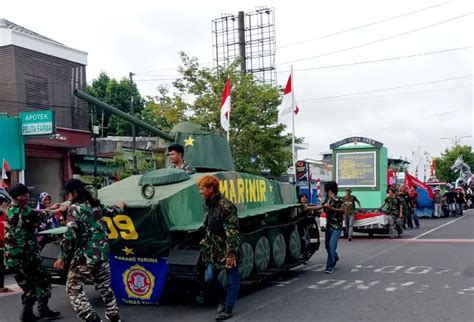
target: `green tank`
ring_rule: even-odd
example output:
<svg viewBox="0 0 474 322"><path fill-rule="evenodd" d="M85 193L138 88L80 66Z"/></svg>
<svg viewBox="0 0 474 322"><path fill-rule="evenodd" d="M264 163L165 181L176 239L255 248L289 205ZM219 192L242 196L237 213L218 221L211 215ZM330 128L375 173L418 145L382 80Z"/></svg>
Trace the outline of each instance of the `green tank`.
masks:
<svg viewBox="0 0 474 322"><path fill-rule="evenodd" d="M295 187L292 185L245 173L236 172L227 140L221 136L203 131L200 126L189 122L178 124L169 135L141 121L80 91L75 91L76 96L92 104L124 119L172 143L180 143L185 147L184 159L192 166L197 169L197 173L190 175L179 169L160 169L143 174L132 176L99 190L98 197L104 205L114 205L121 201L126 203L126 213L110 218L105 218L108 227L112 253L122 256L153 257L166 257L168 266L168 289L191 289L190 285L198 285L202 281L204 265L201 261L199 243L203 236L204 205L195 182L201 177L209 174L220 178L220 191L236 205L242 234L241 249L240 275L242 280L260 280L271 271L286 270L307 261L319 247L319 231L314 217L303 210L297 199Z"/></svg>

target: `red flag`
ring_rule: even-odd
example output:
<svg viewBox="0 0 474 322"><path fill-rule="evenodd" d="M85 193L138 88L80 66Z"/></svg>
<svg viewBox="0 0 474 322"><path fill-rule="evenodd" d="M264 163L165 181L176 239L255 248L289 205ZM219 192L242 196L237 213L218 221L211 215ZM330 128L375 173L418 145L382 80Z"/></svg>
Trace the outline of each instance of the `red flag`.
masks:
<svg viewBox="0 0 474 322"><path fill-rule="evenodd" d="M295 100L295 105L293 109L292 88L292 86L291 75L290 75L286 85L282 100L280 105L278 108L279 111L278 116L278 122L280 123L284 123L284 118L285 120L286 116L291 115L291 111L293 110L294 114L297 115L299 111L299 109Z"/></svg>
<svg viewBox="0 0 474 322"><path fill-rule="evenodd" d="M226 132L228 132L230 127L230 123L231 103L231 82L229 77L226 82L222 96L221 101L221 110L220 119L221 125Z"/></svg>
<svg viewBox="0 0 474 322"><path fill-rule="evenodd" d="M3 159L2 166L2 170L1 179L8 179L7 171L8 172L12 171L11 170L10 167L8 163L5 159Z"/></svg>

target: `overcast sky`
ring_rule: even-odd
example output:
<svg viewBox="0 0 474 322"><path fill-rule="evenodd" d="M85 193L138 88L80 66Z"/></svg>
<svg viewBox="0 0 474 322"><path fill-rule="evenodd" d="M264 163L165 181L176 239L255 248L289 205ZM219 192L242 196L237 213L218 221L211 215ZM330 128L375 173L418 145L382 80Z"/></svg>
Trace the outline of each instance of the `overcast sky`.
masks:
<svg viewBox="0 0 474 322"><path fill-rule="evenodd" d="M284 85L288 76L289 62L316 56L320 57L294 62L294 86L301 113L296 117L296 135L304 137L310 148L300 153L300 157L320 158L320 153L329 150L329 144L349 136L365 136L383 142L389 151L389 156L412 158L412 151L426 151L435 157L452 143L439 138L472 135L474 117L472 105L473 52L471 48L409 58L334 68L297 71L301 69L369 61L473 46L474 15L443 22L474 11L473 1L416 0L382 1L378 0L284 1L145 1L29 1L4 1L1 6L0 16L74 48L89 52L87 72L89 82L103 71L116 78L127 76L130 71L137 73L136 79L173 78L179 63L177 51L184 51L189 55L198 57L207 66L212 67L211 20L220 17L221 13L251 12L256 5L273 7L275 11L277 48L276 57L279 84ZM437 5L437 7L366 27L312 41L308 40ZM172 82L168 80L138 82L143 95L155 95L157 85ZM354 49L326 55L349 47L359 47ZM473 139L469 138L462 142L471 145ZM300 45L284 46L302 41L307 41ZM375 92L353 95L345 95L370 91ZM360 46L373 41L379 41L373 44ZM406 86L428 82L424 85ZM152 73L141 72L160 70Z"/></svg>

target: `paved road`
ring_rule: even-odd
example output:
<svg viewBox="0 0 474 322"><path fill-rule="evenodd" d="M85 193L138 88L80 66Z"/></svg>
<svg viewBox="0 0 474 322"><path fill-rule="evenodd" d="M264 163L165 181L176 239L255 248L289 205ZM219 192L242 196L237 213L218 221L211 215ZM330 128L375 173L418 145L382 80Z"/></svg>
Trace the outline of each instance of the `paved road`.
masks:
<svg viewBox="0 0 474 322"><path fill-rule="evenodd" d="M316 253L308 264L281 277L270 280L253 292L242 297L237 304L233 321L417 321L472 321L474 314L474 211L470 210L462 218L436 219L421 219L422 229L406 231L403 239L391 240L381 236L372 239L362 235L355 237L352 242L341 240L339 247L341 259L333 275L323 274L326 253L323 249ZM167 305L158 307L121 306L121 314L125 321L213 321L215 308L192 305ZM19 293L0 297L0 322L16 321L20 307ZM63 311L63 321L76 321L62 285L53 288L52 308ZM96 293L88 287L88 293L96 307L101 310L102 306ZM6 283L12 282L10 275Z"/></svg>

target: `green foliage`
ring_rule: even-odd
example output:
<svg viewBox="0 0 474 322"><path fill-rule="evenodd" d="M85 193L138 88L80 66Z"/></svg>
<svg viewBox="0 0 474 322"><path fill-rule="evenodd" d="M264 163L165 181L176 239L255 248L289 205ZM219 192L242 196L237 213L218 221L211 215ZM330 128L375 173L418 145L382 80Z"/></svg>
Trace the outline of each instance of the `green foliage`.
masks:
<svg viewBox="0 0 474 322"><path fill-rule="evenodd" d="M279 176L286 171L291 162L291 136L283 134L284 126L276 123L278 113L277 108L281 98L278 88L259 83L253 75L241 73L238 69L239 65L238 60L224 73L218 75L213 71L207 68L200 68L196 58L189 58L186 54L180 53L183 64L179 69L182 77L173 84L182 97L192 97L195 101L188 105L190 120L201 125L205 130L226 135L220 124L220 100L227 77L230 77L232 85L232 111L230 121L230 140L231 148L238 171L259 174L265 170L269 170L272 175Z"/></svg>
<svg viewBox="0 0 474 322"><path fill-rule="evenodd" d="M457 145L450 149L446 149L441 155L441 156L434 159L435 164L436 168L436 175L438 180L450 182L454 182L458 177L460 173L455 173L451 169L451 167L458 156L462 156L464 162L470 166L472 171L474 168L474 154L470 146L463 146Z"/></svg>
<svg viewBox="0 0 474 322"><path fill-rule="evenodd" d="M87 86L86 92L100 100L127 113L130 113L130 102L131 92L133 97L135 114L141 115L145 101L141 96L135 83L133 83L131 87L128 78L123 78L119 81L108 76L105 72L101 72L98 78L93 80L92 84ZM131 124L106 112L104 114L104 125L106 128L105 135L131 136ZM101 122L102 116L102 110L97 110L98 121Z"/></svg>

